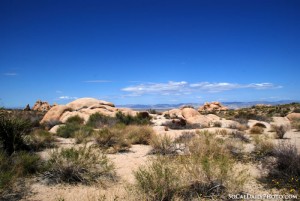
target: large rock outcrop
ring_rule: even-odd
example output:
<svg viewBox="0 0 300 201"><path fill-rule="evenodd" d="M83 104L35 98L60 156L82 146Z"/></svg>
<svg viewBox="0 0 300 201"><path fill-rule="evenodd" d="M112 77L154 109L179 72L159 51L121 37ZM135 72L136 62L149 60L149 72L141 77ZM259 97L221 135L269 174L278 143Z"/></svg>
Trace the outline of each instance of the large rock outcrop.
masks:
<svg viewBox="0 0 300 201"><path fill-rule="evenodd" d="M209 127L210 123L217 121L220 119L218 116L210 114L211 115L204 115L200 114L197 110L191 107L183 107L179 109L174 109L167 111L163 113L163 116L166 117L173 119L185 120L188 124L196 124L201 126L202 127Z"/></svg>
<svg viewBox="0 0 300 201"><path fill-rule="evenodd" d="M65 123L69 118L74 116L78 116L84 119L85 122L87 122L91 114L99 113L107 116L114 117L118 111L119 111L127 115L136 116L137 112L127 108L116 108L114 104L106 101L100 100L93 98L81 98L76 100L75 100L65 105L58 105L53 107L46 113L44 117L41 121L40 123L53 122L58 122Z"/></svg>
<svg viewBox="0 0 300 201"><path fill-rule="evenodd" d="M228 108L224 106L219 102L212 102L210 103L205 103L203 106L199 107L198 111L201 112L209 112L220 111L224 111L228 110Z"/></svg>
<svg viewBox="0 0 300 201"><path fill-rule="evenodd" d="M290 121L300 120L300 113L291 113L286 116Z"/></svg>
<svg viewBox="0 0 300 201"><path fill-rule="evenodd" d="M37 101L36 102L32 108L32 110L36 111L40 111L45 112L50 110L51 108L51 106L48 102L39 100Z"/></svg>

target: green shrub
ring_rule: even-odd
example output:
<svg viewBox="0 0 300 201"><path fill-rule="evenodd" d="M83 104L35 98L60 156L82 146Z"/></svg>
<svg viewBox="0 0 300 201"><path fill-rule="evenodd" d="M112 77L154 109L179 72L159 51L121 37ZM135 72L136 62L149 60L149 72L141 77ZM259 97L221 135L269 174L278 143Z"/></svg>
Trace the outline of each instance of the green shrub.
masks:
<svg viewBox="0 0 300 201"><path fill-rule="evenodd" d="M87 126L95 128L101 128L105 126L111 127L117 124L117 122L118 122L116 118L110 117L99 113L95 113L90 116L86 124Z"/></svg>
<svg viewBox="0 0 300 201"><path fill-rule="evenodd" d="M55 138L52 134L45 130L39 129L37 129L32 132L24 138L25 141L28 146L35 151L39 151L46 148L51 148L55 147L55 143L56 139Z"/></svg>
<svg viewBox="0 0 300 201"><path fill-rule="evenodd" d="M138 112L136 116L126 115L119 111L119 112L116 113L116 118L120 124L121 123L127 125L133 124L140 125L146 125L151 123L151 119L150 115L146 112Z"/></svg>
<svg viewBox="0 0 300 201"><path fill-rule="evenodd" d="M23 151L21 152L15 152L11 155L10 156L5 153L0 151L0 196L8 190L15 190L11 188L16 181L17 183L17 180L30 175L36 173L42 169L42 164L40 160L40 157L33 153L28 153Z"/></svg>
<svg viewBox="0 0 300 201"><path fill-rule="evenodd" d="M59 183L77 183L90 184L99 181L99 179L107 179L114 180L115 176L114 165L110 161L105 155L95 151L93 151L91 147L80 147L77 151L75 148L63 149L60 151L56 150L52 153L48 162L48 171L44 172L44 177L50 181L48 182Z"/></svg>
<svg viewBox="0 0 300 201"><path fill-rule="evenodd" d="M125 135L123 131L124 128L120 127L115 127L111 128L104 128L94 133L94 137L97 145L101 148L105 150L106 152L111 153L121 152L128 151L131 146L130 141L125 138Z"/></svg>
<svg viewBox="0 0 300 201"><path fill-rule="evenodd" d="M80 117L77 115L75 116L73 116L67 119L66 124L77 124L82 125L84 123L84 119Z"/></svg>
<svg viewBox="0 0 300 201"><path fill-rule="evenodd" d="M1 114L0 115L0 144L5 152L10 155L14 152L20 150L24 150L28 149L28 148L24 142L24 141L23 137L29 133L31 128L30 126L30 122L26 120L8 117L7 115Z"/></svg>
<svg viewBox="0 0 300 201"><path fill-rule="evenodd" d="M64 138L70 138L74 137L76 131L80 130L81 126L81 125L71 123L73 124L71 124L69 123L59 127L57 131L57 135Z"/></svg>

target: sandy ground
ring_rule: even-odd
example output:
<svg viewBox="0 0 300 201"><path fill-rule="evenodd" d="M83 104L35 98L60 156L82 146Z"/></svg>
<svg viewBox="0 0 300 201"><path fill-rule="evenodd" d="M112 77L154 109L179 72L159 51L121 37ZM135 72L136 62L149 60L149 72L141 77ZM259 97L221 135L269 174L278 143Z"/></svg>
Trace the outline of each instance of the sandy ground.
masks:
<svg viewBox="0 0 300 201"><path fill-rule="evenodd" d="M77 185L56 185L50 186L38 181L33 181L30 187L30 193L22 201L56 201L60 200L69 201L83 201L106 200L128 200L128 197L126 189L127 186L134 183L134 176L133 172L137 170L142 165L146 164L149 159L154 156L147 155L151 149L151 146L141 145L133 145L128 153L110 154L107 156L114 162L119 181L111 186L101 186L100 184L91 186ZM247 163L249 164L238 164L236 168L247 169L249 176L244 192L255 194L271 194L280 193L275 189L265 189L257 180L264 172L263 168L258 164ZM195 132L195 130L170 130L166 131L163 126L153 126L157 134L162 135L166 134L174 138L178 137L185 132ZM290 130L286 135L284 140L275 140L276 143L283 141L289 141L297 146L300 151L300 132L295 132L294 130ZM76 145L73 139L58 138L59 147L66 147L79 146L81 145ZM289 124L289 122L284 118L274 118L274 124ZM44 159L47 159L51 150L46 150L39 153ZM269 130L269 126L265 131L265 135L274 135ZM223 128L209 128L204 130L215 131ZM231 129L226 129L227 131L231 131Z"/></svg>

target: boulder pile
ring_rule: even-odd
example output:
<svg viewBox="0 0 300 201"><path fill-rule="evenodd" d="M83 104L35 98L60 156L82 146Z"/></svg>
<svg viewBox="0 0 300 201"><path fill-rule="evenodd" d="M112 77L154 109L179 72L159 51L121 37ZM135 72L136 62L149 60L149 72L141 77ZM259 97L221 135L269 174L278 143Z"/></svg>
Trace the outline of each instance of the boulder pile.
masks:
<svg viewBox="0 0 300 201"><path fill-rule="evenodd" d="M198 111L201 112L209 112L220 111L224 111L228 110L228 108L224 106L219 102L212 102L210 103L205 103L203 106L199 107Z"/></svg>

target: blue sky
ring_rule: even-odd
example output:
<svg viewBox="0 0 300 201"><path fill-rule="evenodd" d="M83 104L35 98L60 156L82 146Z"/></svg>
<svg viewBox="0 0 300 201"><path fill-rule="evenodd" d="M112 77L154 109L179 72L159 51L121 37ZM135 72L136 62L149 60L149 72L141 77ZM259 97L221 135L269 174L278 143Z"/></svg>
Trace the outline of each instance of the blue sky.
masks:
<svg viewBox="0 0 300 201"><path fill-rule="evenodd" d="M215 101L253 101L300 100L299 86L300 60L300 0L197 0L193 1L134 0L87 1L47 0L1 0L0 5L0 106L11 107L22 107L28 103L32 105L37 99L63 104L79 97L93 97L113 102L117 104L147 104Z"/></svg>

